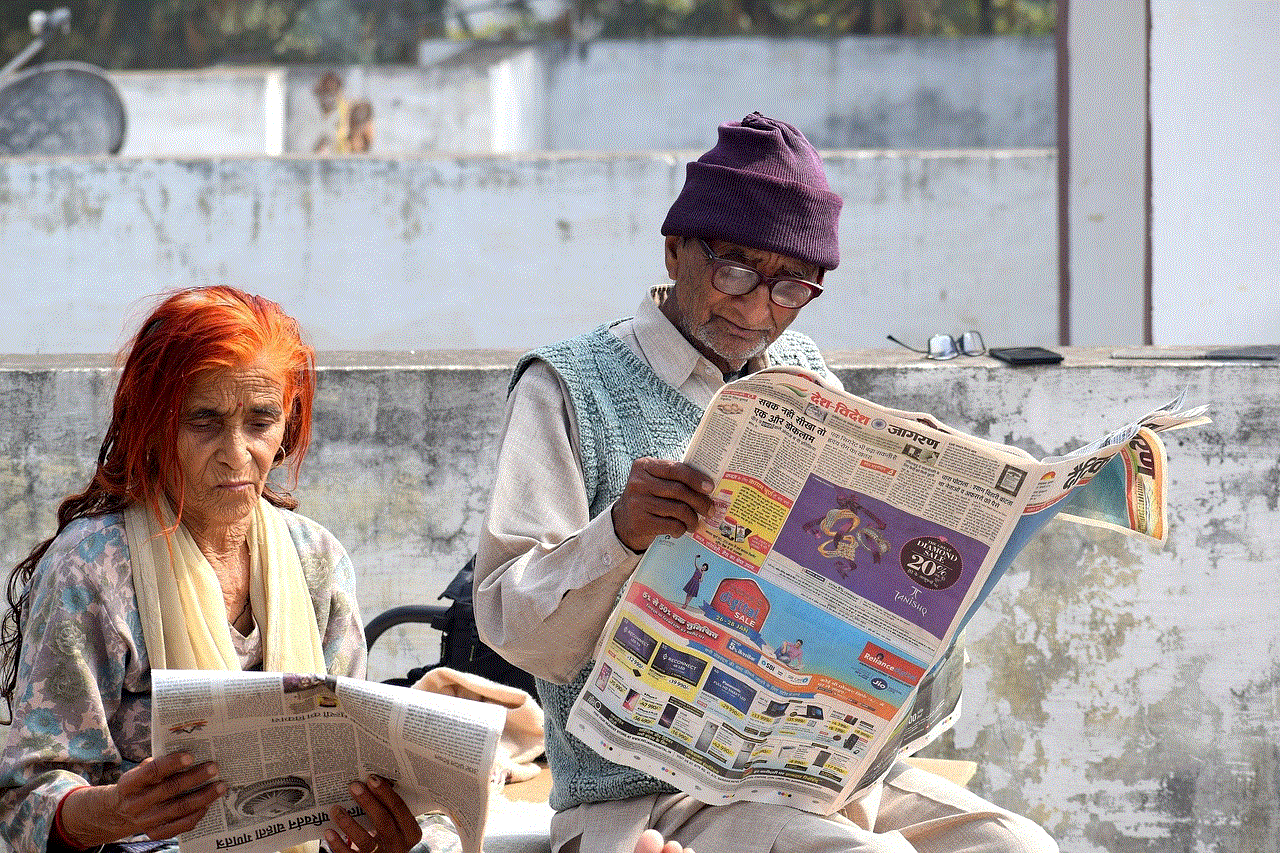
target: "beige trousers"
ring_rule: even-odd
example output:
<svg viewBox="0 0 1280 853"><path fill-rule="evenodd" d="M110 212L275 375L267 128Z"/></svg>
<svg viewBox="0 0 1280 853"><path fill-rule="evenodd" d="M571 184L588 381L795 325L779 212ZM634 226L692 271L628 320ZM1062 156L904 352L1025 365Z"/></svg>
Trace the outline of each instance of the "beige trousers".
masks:
<svg viewBox="0 0 1280 853"><path fill-rule="evenodd" d="M966 789L936 775L898 762L882 782L838 814L824 817L781 806L744 802L710 807L682 794L648 796L623 801L591 804L557 814L552 823L552 849L558 853L630 853L640 832L651 827L699 853L1057 853L1058 847L1042 828L1025 818L987 802Z"/></svg>

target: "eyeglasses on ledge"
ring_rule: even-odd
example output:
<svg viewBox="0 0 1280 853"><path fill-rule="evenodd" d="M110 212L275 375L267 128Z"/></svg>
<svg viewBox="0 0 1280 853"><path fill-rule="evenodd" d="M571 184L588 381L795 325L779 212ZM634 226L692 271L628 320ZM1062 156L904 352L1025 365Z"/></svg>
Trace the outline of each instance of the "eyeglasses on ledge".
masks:
<svg viewBox="0 0 1280 853"><path fill-rule="evenodd" d="M928 339L927 349L921 350L907 344L891 335L887 335L887 339L914 352L920 353L931 359L942 360L953 359L961 355L970 356L979 356L988 352L981 334L973 330L962 333L959 338L945 334L935 334Z"/></svg>

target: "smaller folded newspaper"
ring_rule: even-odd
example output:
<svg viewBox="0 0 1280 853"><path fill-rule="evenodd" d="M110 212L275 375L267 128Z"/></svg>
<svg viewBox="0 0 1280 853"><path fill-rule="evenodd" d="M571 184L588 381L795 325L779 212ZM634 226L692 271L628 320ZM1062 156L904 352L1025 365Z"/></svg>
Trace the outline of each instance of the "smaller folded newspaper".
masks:
<svg viewBox="0 0 1280 853"><path fill-rule="evenodd" d="M812 373L775 367L725 385L709 405L683 460L712 477L714 510L695 531L654 541L624 589L596 649L594 668L568 719L568 730L610 760L646 771L709 805L749 799L829 815L885 774L899 754L915 752L953 724L960 710L963 662L962 629L1027 541L1057 514L1161 541L1165 538L1165 451L1157 432L1206 423L1205 407L1183 410L1181 398L1070 454L1038 460L1020 449L959 433L927 414L890 409L828 386Z"/></svg>
<svg viewBox="0 0 1280 853"><path fill-rule="evenodd" d="M210 807L201 823L180 837L182 853L266 853L318 838L333 825L327 810L336 803L363 821L363 814L350 795L348 785L374 774L391 781L414 815L440 810L451 817L466 853L480 853L493 777L494 755L507 710L500 705L338 676L247 672L156 670L152 673L152 755L186 750L198 761L215 760L229 792Z"/></svg>

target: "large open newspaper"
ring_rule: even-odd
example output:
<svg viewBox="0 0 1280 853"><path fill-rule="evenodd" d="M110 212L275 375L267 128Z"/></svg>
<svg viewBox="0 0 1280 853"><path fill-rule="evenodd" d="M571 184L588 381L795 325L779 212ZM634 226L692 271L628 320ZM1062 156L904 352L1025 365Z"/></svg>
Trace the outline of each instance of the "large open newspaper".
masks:
<svg viewBox="0 0 1280 853"><path fill-rule="evenodd" d="M497 742L505 720L504 706L339 676L245 672L153 670L152 755L185 750L198 760L216 760L228 791L179 842L184 853L265 853L321 837L333 825L327 809L337 803L363 821L363 813L349 794L348 784L374 773L390 781L415 815L440 810L451 816L466 853L480 853Z"/></svg>
<svg viewBox="0 0 1280 853"><path fill-rule="evenodd" d="M951 725L959 712L963 666L962 628L1029 538L1057 514L1163 541L1165 534L1165 452L1157 432L1206 422L1204 407L1183 411L1181 398L1071 454L1037 460L1022 450L960 433L926 414L889 409L826 385L812 373L774 367L726 385L710 404L684 458L715 481L714 510L693 532L656 540L625 587L598 645L593 672L570 714L567 729L611 760L647 771L710 805L742 800L777 803L830 814L884 774L899 754L916 751Z"/></svg>

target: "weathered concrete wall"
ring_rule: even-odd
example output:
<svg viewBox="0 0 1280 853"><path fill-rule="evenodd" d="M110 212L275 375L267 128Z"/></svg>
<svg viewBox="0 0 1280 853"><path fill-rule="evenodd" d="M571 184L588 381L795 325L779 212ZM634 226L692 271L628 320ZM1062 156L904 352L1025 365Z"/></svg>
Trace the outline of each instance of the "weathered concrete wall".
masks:
<svg viewBox="0 0 1280 853"><path fill-rule="evenodd" d="M109 73L124 101L127 119L126 139L121 155L131 157L223 157L313 153L321 135L333 136L333 120L322 115L313 89L327 68L290 67L210 68L194 72L128 71ZM348 101L370 100L375 119L374 151L406 153L434 151L489 152L496 150L492 124L493 88L490 75L506 66L503 57L489 57L487 61L426 68L407 66L358 66L338 68Z"/></svg>
<svg viewBox="0 0 1280 853"><path fill-rule="evenodd" d="M1102 434L1109 426L1187 391L1189 401L1211 402L1214 424L1165 435L1170 458L1169 538L1161 548L1063 521L1053 522L1027 549L972 623L964 718L940 749L981 762L979 786L985 793L1042 821L1071 853L1200 853L1204 851L1272 851L1280 848L1280 623L1271 578L1280 566L1280 442L1272 429L1280 367L1254 364L1115 365L1104 350L1072 350L1064 368L1030 373L975 364L862 367L841 374L851 392L937 413L953 426L1023 447L1038 455L1061 452Z"/></svg>
<svg viewBox="0 0 1280 853"><path fill-rule="evenodd" d="M502 150L494 145L492 73L505 66L506 58L494 56L480 62L422 68L410 66L355 66L336 69L344 81L344 94L350 100L368 100L374 115L373 152L381 153L465 152L486 153ZM333 128L321 115L313 89L327 69L297 67L286 70L283 146L284 153L309 153L315 150L317 134ZM181 156L182 152L168 147L159 152ZM223 154L258 152L226 150Z"/></svg>
<svg viewBox="0 0 1280 853"><path fill-rule="evenodd" d="M616 151L707 147L706 127L757 110L793 121L821 148L1041 148L1054 146L1056 125L1054 41L1049 37L980 37L976 38L668 39L504 46L448 42L423 43L420 66L393 66L213 68L194 72L112 72L125 100L128 122L125 155L190 157L311 152L323 122L311 87L329 69L342 76L347 98L369 100L375 118L374 151L383 154L439 152ZM753 85L740 85L745 73Z"/></svg>
<svg viewBox="0 0 1280 853"><path fill-rule="evenodd" d="M1152 205L1150 221L1153 340L1163 343L1178 337L1190 342L1266 343L1280 340L1280 102L1275 93L1280 90L1280 4L1229 0L1152 0L1150 8L1150 172ZM1224 171L1188 166L1208 160L1231 165Z"/></svg>
<svg viewBox="0 0 1280 853"><path fill-rule="evenodd" d="M684 178L684 165L698 152L379 158L236 158L207 160L99 159L0 159L0 253L14 261L0 266L0 350L30 353L115 352L122 322L137 300L169 287L222 282L273 297L296 314L321 350L527 348L609 318L633 314L645 287L666 279L659 227ZM846 199L841 221L842 263L827 279L827 293L797 323L829 347L877 346L887 333L921 343L933 332L981 329L991 346L1055 342L1058 306L1054 201L1056 166L1051 151L926 153L834 152L825 155L831 186Z"/></svg>
<svg viewBox="0 0 1280 853"><path fill-rule="evenodd" d="M278 154L282 152L282 107L283 83L288 72L281 69L219 69L185 72L110 72L125 105L126 133L121 155L130 156L180 153L187 157L233 154Z"/></svg>
<svg viewBox="0 0 1280 853"><path fill-rule="evenodd" d="M555 150L642 150L656 147L706 147L702 128L712 110L715 122L758 111L796 123L818 148L920 149L957 148L1044 148L1056 144L1055 45L1049 37L912 38L848 37L833 39L686 38L645 41L597 41L560 57L549 57L548 148Z"/></svg>
<svg viewBox="0 0 1280 853"><path fill-rule="evenodd" d="M1280 845L1280 621L1272 589L1280 558L1280 464L1278 364L1113 361L1104 350L1069 350L1058 369L1012 369L982 357L930 363L896 352L831 352L829 357L851 391L901 407L932 411L952 426L1044 454L1069 450L1187 390L1189 401L1212 403L1214 424L1165 435L1170 457L1169 539L1163 548L1057 521L1028 546L969 629L970 655L964 716L930 753L979 761L974 790L1043 821L1069 853L1273 853ZM333 529L354 555L366 617L398 603L433 600L471 550L484 511L511 352L323 355L314 447L298 490L305 512ZM56 500L85 481L105 420L114 377L101 359L0 358L0 395L8 402L0 435L0 521L7 532L0 555L9 565L50 529ZM374 677L385 677L431 656L429 636L389 634L375 654Z"/></svg>
<svg viewBox="0 0 1280 853"><path fill-rule="evenodd" d="M1064 272L1069 278L1070 343L1083 346L1144 343L1149 310L1145 286L1149 227L1148 87L1148 3L1065 3L1067 48L1064 52L1066 138L1059 143L1060 163L1066 167L1064 235L1067 239ZM1115 333L1118 327L1128 331L1123 337ZM1155 343L1169 342L1158 336Z"/></svg>
<svg viewBox="0 0 1280 853"><path fill-rule="evenodd" d="M1068 91L1066 139L1060 140L1068 208L1064 222L1070 297L1070 341L1078 346L1144 341L1144 326L1155 344L1248 344L1280 340L1280 101L1274 95L1280 87L1280 4L1250 0L1150 0L1144 3L1061 2L1067 18L1064 85ZM1116 323L1127 315L1125 338L1115 336Z"/></svg>

